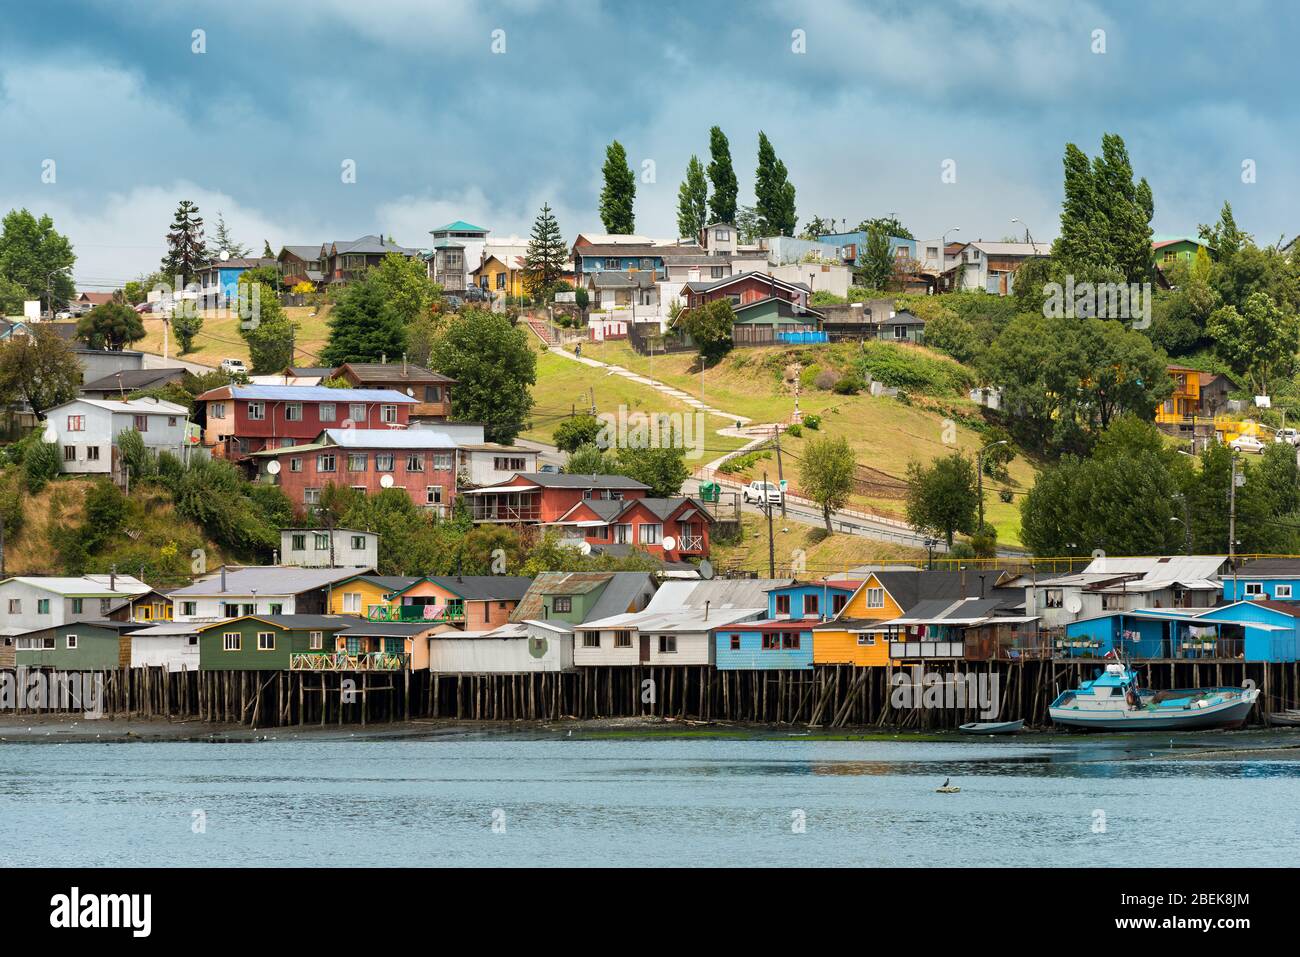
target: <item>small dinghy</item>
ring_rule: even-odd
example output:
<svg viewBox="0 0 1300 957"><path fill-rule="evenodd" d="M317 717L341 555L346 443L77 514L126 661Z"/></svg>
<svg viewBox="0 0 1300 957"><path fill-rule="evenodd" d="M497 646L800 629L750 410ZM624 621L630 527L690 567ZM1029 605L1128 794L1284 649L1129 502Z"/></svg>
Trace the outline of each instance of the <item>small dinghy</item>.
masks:
<svg viewBox="0 0 1300 957"><path fill-rule="evenodd" d="M1273 712L1266 715L1266 720L1270 726L1285 727L1300 727L1300 710L1290 709L1277 712Z"/></svg>
<svg viewBox="0 0 1300 957"><path fill-rule="evenodd" d="M1015 734L1022 730L1024 723L1024 718L1012 721L998 722L976 722L960 725L958 731L969 734L984 734L988 735Z"/></svg>

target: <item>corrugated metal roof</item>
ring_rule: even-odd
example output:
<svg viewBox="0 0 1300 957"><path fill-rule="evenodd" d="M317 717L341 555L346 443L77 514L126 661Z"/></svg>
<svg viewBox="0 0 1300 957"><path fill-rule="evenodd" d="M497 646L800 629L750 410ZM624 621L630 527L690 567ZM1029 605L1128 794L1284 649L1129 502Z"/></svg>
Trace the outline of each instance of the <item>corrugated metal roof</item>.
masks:
<svg viewBox="0 0 1300 957"><path fill-rule="evenodd" d="M396 404L416 404L415 399L393 389L336 389L323 386L283 385L234 385L218 387L197 397L201 401L228 397L243 400L321 401L342 404L352 402L382 402ZM227 393L219 396L213 393Z"/></svg>
<svg viewBox="0 0 1300 957"><path fill-rule="evenodd" d="M338 446L395 449L454 449L458 447L454 439L444 433L428 429L325 429L324 433L330 442Z"/></svg>
<svg viewBox="0 0 1300 957"><path fill-rule="evenodd" d="M170 597L228 595L251 596L255 592L260 596L292 595L322 587L372 571L362 566L339 568L308 568L293 566L253 566L226 569L226 588L222 590L222 576L219 571L200 581L177 589L170 593Z"/></svg>

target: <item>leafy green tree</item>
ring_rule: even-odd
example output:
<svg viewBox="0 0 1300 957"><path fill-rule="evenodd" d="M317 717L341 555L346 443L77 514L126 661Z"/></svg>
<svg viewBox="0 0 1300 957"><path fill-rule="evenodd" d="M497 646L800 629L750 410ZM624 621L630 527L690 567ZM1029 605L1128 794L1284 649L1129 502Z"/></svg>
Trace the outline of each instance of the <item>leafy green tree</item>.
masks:
<svg viewBox="0 0 1300 957"><path fill-rule="evenodd" d="M326 364L336 367L348 362L379 362L400 357L406 348L406 326L398 312L387 300L385 283L372 271L347 287L329 316L330 338L320 356Z"/></svg>
<svg viewBox="0 0 1300 957"><path fill-rule="evenodd" d="M755 243L763 234L762 224L755 207L742 205L737 207L735 221L738 237L742 243Z"/></svg>
<svg viewBox="0 0 1300 957"><path fill-rule="evenodd" d="M884 290L893 274L894 261L891 255L888 235L881 228L877 227L867 231L867 238L859 255L856 277L870 289Z"/></svg>
<svg viewBox="0 0 1300 957"><path fill-rule="evenodd" d="M1273 381L1290 375L1295 370L1297 350L1300 346L1300 318L1293 312L1284 311L1266 293L1256 292L1249 296L1240 312L1232 305L1221 306L1210 315L1206 330L1213 342L1215 354L1238 375L1245 378L1257 394L1268 394Z"/></svg>
<svg viewBox="0 0 1300 957"><path fill-rule="evenodd" d="M856 464L852 449L844 437L823 436L811 440L806 444L800 464L800 491L821 506L827 535L833 534L832 518L833 512L844 507L853 488Z"/></svg>
<svg viewBox="0 0 1300 957"><path fill-rule="evenodd" d="M83 380L81 365L68 343L46 325L37 324L27 336L13 336L0 342L0 401L7 403L26 402L37 416L41 416L47 409L76 398Z"/></svg>
<svg viewBox="0 0 1300 957"><path fill-rule="evenodd" d="M599 211L603 226L608 234L631 234L634 230L634 203L636 188L634 173L628 165L627 156L623 146L616 139L607 148L603 171L604 185L601 192Z"/></svg>
<svg viewBox="0 0 1300 957"><path fill-rule="evenodd" d="M755 191L757 211L764 235L792 236L797 222L795 199L795 187L789 182L786 165L777 158L774 149L764 132L760 131Z"/></svg>
<svg viewBox="0 0 1300 957"><path fill-rule="evenodd" d="M4 286L0 287L6 314L21 314L22 299L40 299L44 308L53 313L75 295L75 286L69 272L77 259L67 237L57 232L50 215L42 215L39 219L25 209L9 211L0 223L0 277L4 277Z"/></svg>
<svg viewBox="0 0 1300 957"><path fill-rule="evenodd" d="M581 444L569 451L563 470L566 474L599 475L617 474L616 467L613 457L600 448L594 441Z"/></svg>
<svg viewBox="0 0 1300 957"><path fill-rule="evenodd" d="M140 432L132 428L119 433L116 442L124 463L129 469L132 480L145 480L157 474L158 466L154 454L146 445Z"/></svg>
<svg viewBox="0 0 1300 957"><path fill-rule="evenodd" d="M89 348L99 350L120 351L145 337L145 331L139 314L123 302L113 300L91 310L78 320L76 332L77 338L85 342Z"/></svg>
<svg viewBox="0 0 1300 957"><path fill-rule="evenodd" d="M868 233L875 229L882 231L888 237L913 239L917 238L901 222L895 214L885 217L877 217L862 221L855 229L859 232Z"/></svg>
<svg viewBox="0 0 1300 957"><path fill-rule="evenodd" d="M240 259L248 257L251 253L250 248L234 239L225 223L223 213L219 209L217 225L212 240L206 247L207 258L211 261L216 261L220 259L224 251L230 259Z"/></svg>
<svg viewBox="0 0 1300 957"><path fill-rule="evenodd" d="M407 257L397 253L388 253L366 277L378 290L386 307L391 314L390 318L407 325L431 313L432 304L441 294L441 287L429 279L426 266L421 259ZM399 353L387 353L392 357Z"/></svg>
<svg viewBox="0 0 1300 957"><path fill-rule="evenodd" d="M1054 245L1052 254L1064 273L1073 275L1077 282L1150 282L1154 267L1151 246L1151 223L1154 213L1152 192L1146 179L1134 182L1132 168L1123 139L1115 134L1104 134L1102 141L1102 152L1091 161L1075 144L1067 144L1064 157L1065 199L1062 207L1060 236Z"/></svg>
<svg viewBox="0 0 1300 957"><path fill-rule="evenodd" d="M241 323L240 334L248 346L254 374L273 374L294 365L295 342L298 325L290 319L281 306L276 292L265 284L252 287L241 283L239 287L241 297L240 312L256 313L253 319ZM256 289L256 309L252 308L254 291Z"/></svg>
<svg viewBox="0 0 1300 957"><path fill-rule="evenodd" d="M180 277L182 287L193 280L198 270L210 264L211 260L204 237L203 221L197 205L185 199L179 204L170 229L166 236L167 252L161 263L161 269L168 283L175 283L175 277Z"/></svg>
<svg viewBox="0 0 1300 957"><path fill-rule="evenodd" d="M710 161L707 171L711 187L711 194L708 199L710 217L714 223L734 223L739 226L737 214L738 181L733 168L728 139L718 126L713 126L710 131Z"/></svg>
<svg viewBox="0 0 1300 957"><path fill-rule="evenodd" d="M572 453L585 444L594 444L602 429L601 423L594 415L584 414L565 419L554 429L552 437L555 445L562 451Z"/></svg>
<svg viewBox="0 0 1300 957"><path fill-rule="evenodd" d="M516 327L503 315L468 309L457 314L434 344L430 363L436 370L457 380L457 386L452 392L453 419L483 422L487 441L511 443L523 428L533 404L530 388L536 381L536 356L523 329Z"/></svg>
<svg viewBox="0 0 1300 957"><path fill-rule="evenodd" d="M955 534L959 532L969 534L974 532L978 509L977 475L971 461L959 451L946 456L940 457L927 466L915 461L909 463L907 470L906 514L908 522L914 526L943 536L951 550Z"/></svg>
<svg viewBox="0 0 1300 957"><path fill-rule="evenodd" d="M537 298L545 298L562 276L568 255L568 251L555 216L548 204L544 204L534 223L524 259L525 283L530 296Z"/></svg>
<svg viewBox="0 0 1300 957"><path fill-rule="evenodd" d="M718 299L682 313L679 324L690 337L699 351L702 363L707 364L715 363L732 348L735 314L729 299Z"/></svg>
<svg viewBox="0 0 1300 957"><path fill-rule="evenodd" d="M703 165L696 155L692 155L689 160L685 178L679 188L677 218L678 236L683 237L697 237L708 223L708 186Z"/></svg>
<svg viewBox="0 0 1300 957"><path fill-rule="evenodd" d="M47 483L58 477L61 471L61 455L58 444L38 439L25 452L22 463L24 484L30 494L39 494Z"/></svg>
<svg viewBox="0 0 1300 957"><path fill-rule="evenodd" d="M678 496L684 483L691 473L685 461L685 449L676 445L659 448L631 448L625 447L617 449L613 456L617 473L650 486L650 491L646 494L651 497L669 498Z"/></svg>
<svg viewBox="0 0 1300 957"><path fill-rule="evenodd" d="M1198 229L1198 237L1205 243L1211 257L1218 262L1227 262L1246 245L1252 242L1252 237L1237 227L1230 203L1224 202L1218 221L1212 224L1199 224Z"/></svg>
<svg viewBox="0 0 1300 957"><path fill-rule="evenodd" d="M171 330L179 346L180 355L184 355L192 351L195 340L202 330L204 322L203 312L196 308L189 308L187 303L182 303L174 310L171 320Z"/></svg>

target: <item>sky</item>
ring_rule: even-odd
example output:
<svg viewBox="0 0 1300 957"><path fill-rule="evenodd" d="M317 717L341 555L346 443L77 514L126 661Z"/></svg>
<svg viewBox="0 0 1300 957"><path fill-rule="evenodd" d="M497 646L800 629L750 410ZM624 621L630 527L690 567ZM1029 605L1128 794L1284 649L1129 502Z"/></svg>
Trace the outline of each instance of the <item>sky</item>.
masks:
<svg viewBox="0 0 1300 957"><path fill-rule="evenodd" d="M849 222L894 213L918 238L993 239L1028 230L1037 242L1058 233L1063 147L1071 141L1093 156L1105 131L1124 136L1137 174L1153 185L1156 234L1192 234L1229 200L1240 223L1263 244L1300 233L1294 52L1300 5L1248 1L1167 4L1073 0L742 0L481 0L315 0L307 4L190 0L43 1L8 5L0 36L0 206L48 214L75 245L79 289L107 289L157 268L175 207L182 198L197 202L211 232L220 211L236 239L251 247L315 244L380 232L407 246L426 246L431 229L458 218L490 229L493 236L526 235L543 201L553 206L566 239L601 229L597 204L605 146L618 138L637 174L636 232L655 237L675 237L677 189L692 153L707 163L709 128L717 123L729 137L743 203L752 204L758 132L764 130L789 170L801 223L815 215Z"/></svg>

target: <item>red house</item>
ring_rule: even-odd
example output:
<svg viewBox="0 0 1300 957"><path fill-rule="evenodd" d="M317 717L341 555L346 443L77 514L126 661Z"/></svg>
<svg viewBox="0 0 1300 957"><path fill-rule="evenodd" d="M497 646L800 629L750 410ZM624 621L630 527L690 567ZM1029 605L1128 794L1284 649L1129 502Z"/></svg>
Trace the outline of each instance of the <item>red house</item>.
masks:
<svg viewBox="0 0 1300 957"><path fill-rule="evenodd" d="M771 298L781 299L807 309L810 290L803 283L791 283L764 273L750 271L715 280L687 282L683 287L687 308L695 308L715 300L725 298L730 299L734 306L741 306Z"/></svg>
<svg viewBox="0 0 1300 957"><path fill-rule="evenodd" d="M338 389L314 386L226 385L206 392L196 398L196 408L203 426L203 444L220 456L239 461L254 452L308 443L327 429L405 429L417 400L400 392L380 389Z"/></svg>
<svg viewBox="0 0 1300 957"><path fill-rule="evenodd" d="M404 489L414 503L445 516L456 495L456 442L446 434L427 429L397 430L375 429L325 429L314 442L253 453L261 480L278 484L295 506L305 509L318 504L325 485L347 486L370 495L389 488Z"/></svg>
<svg viewBox="0 0 1300 957"><path fill-rule="evenodd" d="M567 539L577 539L593 545L638 547L668 561L707 557L709 549L709 526L713 520L699 503L689 497L667 498L647 498L648 486L627 477L606 475L581 475L540 473L518 473L506 481L463 493L472 500L471 513L476 522L542 525L559 528Z"/></svg>

